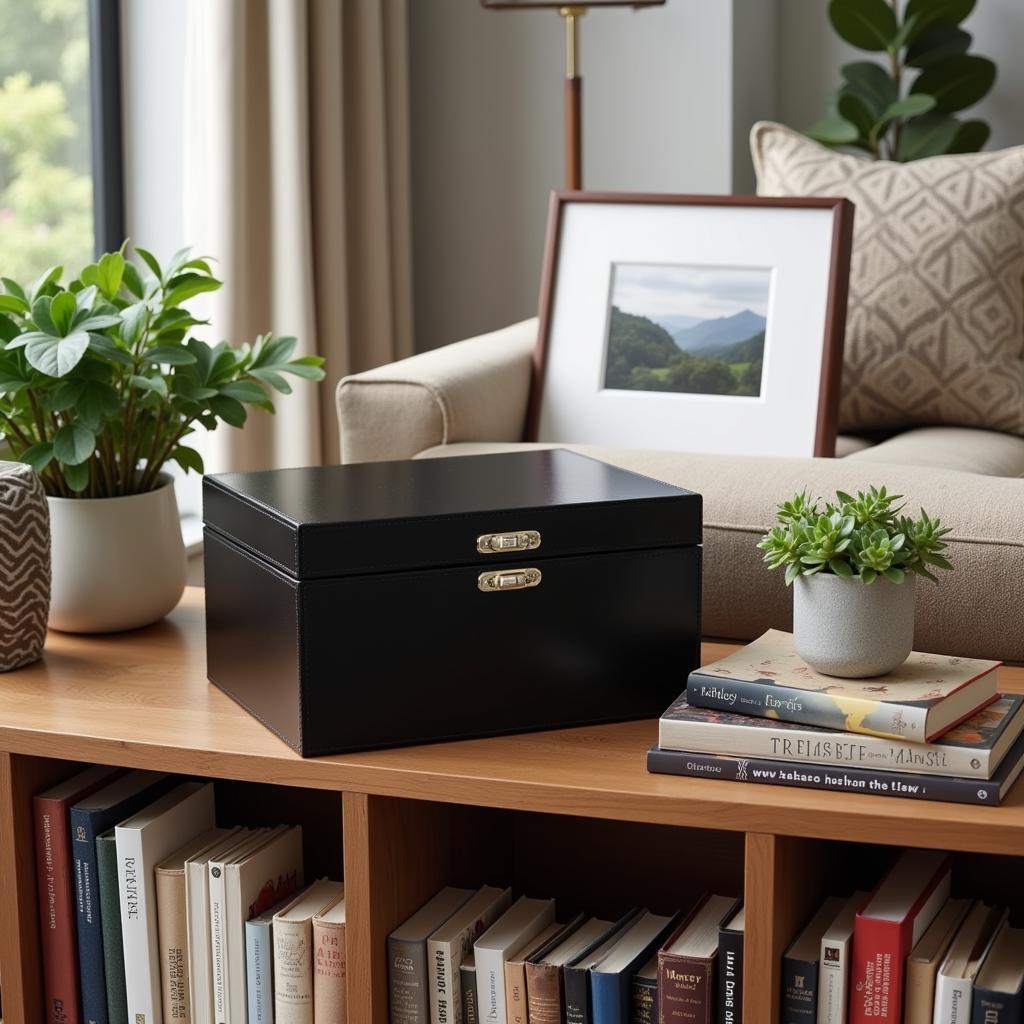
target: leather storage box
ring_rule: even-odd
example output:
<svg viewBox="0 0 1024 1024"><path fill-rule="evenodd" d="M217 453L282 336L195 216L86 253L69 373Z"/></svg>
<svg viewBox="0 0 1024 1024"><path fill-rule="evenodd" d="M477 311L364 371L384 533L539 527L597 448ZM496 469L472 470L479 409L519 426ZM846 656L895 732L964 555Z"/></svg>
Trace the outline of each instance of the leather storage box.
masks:
<svg viewBox="0 0 1024 1024"><path fill-rule="evenodd" d="M303 756L659 715L677 695L698 661L700 632L701 496L564 450L210 475L203 480L208 677Z"/></svg>

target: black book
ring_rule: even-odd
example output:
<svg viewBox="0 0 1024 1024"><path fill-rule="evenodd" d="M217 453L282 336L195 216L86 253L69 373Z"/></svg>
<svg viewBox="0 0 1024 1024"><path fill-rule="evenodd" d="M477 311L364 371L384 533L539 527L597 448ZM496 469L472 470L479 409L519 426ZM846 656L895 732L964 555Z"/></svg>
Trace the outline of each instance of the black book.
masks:
<svg viewBox="0 0 1024 1024"><path fill-rule="evenodd" d="M1024 929L1014 929L1004 922L993 942L974 983L972 1001L972 1024L1021 1024L1024 1019Z"/></svg>
<svg viewBox="0 0 1024 1024"><path fill-rule="evenodd" d="M745 922L745 911L742 905L719 930L718 985L718 1024L742 1024L743 978L743 957Z"/></svg>
<svg viewBox="0 0 1024 1024"><path fill-rule="evenodd" d="M460 981L462 1012L462 1018L463 1024L479 1024L477 1005L476 973L474 956L471 952L463 961L460 967Z"/></svg>
<svg viewBox="0 0 1024 1024"><path fill-rule="evenodd" d="M830 897L822 906L786 951L783 958L781 983L782 1001L780 1024L817 1024L817 1012L818 978L822 937L846 903L842 897Z"/></svg>
<svg viewBox="0 0 1024 1024"><path fill-rule="evenodd" d="M633 923L641 912L640 908L633 908L570 963L563 968L564 1007L566 1024L591 1024L589 977L590 968L598 963L602 959L621 936L624 930Z"/></svg>
<svg viewBox="0 0 1024 1024"><path fill-rule="evenodd" d="M631 983L629 1024L658 1024L657 1001L658 975L658 954L656 951L645 965L633 975Z"/></svg>

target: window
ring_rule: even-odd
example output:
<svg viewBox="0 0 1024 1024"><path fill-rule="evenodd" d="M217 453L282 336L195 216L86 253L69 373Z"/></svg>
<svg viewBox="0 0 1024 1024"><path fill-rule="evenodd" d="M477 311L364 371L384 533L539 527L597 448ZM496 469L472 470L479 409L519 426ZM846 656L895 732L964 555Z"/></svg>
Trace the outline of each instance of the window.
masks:
<svg viewBox="0 0 1024 1024"><path fill-rule="evenodd" d="M0 273L20 281L30 281L55 263L76 270L91 260L95 250L119 246L123 232L120 138L119 33L117 0L0 0Z"/></svg>

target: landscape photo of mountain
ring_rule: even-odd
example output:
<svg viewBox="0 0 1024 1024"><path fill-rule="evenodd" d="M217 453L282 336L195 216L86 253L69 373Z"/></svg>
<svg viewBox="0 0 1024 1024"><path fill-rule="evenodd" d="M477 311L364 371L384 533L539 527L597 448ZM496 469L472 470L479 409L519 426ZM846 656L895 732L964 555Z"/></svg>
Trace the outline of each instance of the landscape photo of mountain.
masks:
<svg viewBox="0 0 1024 1024"><path fill-rule="evenodd" d="M724 268L630 264L618 264L614 267L604 376L606 389L758 397L761 392L771 273L770 269Z"/></svg>

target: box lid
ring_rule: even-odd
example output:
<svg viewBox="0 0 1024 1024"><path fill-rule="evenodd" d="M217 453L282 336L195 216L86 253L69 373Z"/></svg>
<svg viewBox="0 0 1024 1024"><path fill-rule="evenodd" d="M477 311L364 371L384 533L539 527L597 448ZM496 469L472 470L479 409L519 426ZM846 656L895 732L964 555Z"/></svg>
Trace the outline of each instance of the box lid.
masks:
<svg viewBox="0 0 1024 1024"><path fill-rule="evenodd" d="M208 528L228 537L294 577L311 578L466 564L499 564L573 554L700 544L702 512L700 495L566 450L556 449L488 455L355 464L227 474L204 477L204 522Z"/></svg>

